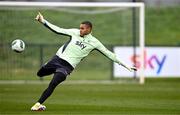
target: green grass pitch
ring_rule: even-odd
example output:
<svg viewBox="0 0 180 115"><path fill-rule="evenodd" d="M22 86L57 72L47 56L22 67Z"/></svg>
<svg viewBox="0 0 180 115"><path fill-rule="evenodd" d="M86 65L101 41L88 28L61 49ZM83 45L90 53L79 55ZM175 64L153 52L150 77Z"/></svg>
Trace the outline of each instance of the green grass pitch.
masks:
<svg viewBox="0 0 180 115"><path fill-rule="evenodd" d="M107 114L105 115L120 114L133 114L137 115L142 114L140 115L159 114L171 114L176 115L180 114L180 79L166 79L157 79L156 80L152 79L147 80L146 85L140 85L136 83L131 83L127 84L123 83L119 84L98 84L100 83L90 84L85 83L83 84L69 84L68 82L69 80L62 84L58 86L53 94L45 103L46 107L47 107L46 111L40 112L34 112L30 111L31 106L34 104L41 94L43 90L47 87L47 84L0 84L0 115L10 115L14 114L18 115L22 114L23 115L41 115L39 114L48 115L56 115L62 114L69 115L73 114L80 115L91 114L95 115L102 114L100 115Z"/></svg>

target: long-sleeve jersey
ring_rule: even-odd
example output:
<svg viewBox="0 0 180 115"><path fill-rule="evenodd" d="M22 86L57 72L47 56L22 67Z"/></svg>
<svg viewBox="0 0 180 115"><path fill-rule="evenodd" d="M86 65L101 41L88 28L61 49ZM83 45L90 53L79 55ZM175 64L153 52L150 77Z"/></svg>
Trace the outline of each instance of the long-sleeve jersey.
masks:
<svg viewBox="0 0 180 115"><path fill-rule="evenodd" d="M62 59L66 60L69 63L75 68L80 61L84 58L93 50L97 50L99 51L107 57L117 63L122 65L126 67L126 66L121 63L117 58L115 54L108 50L100 41L90 34L86 35L85 34L82 38L80 35L80 30L78 29L66 29L58 27L50 23L46 20L43 20L43 24L48 28L54 32L58 34L65 35L70 37L70 40L59 48L56 54L58 56Z"/></svg>

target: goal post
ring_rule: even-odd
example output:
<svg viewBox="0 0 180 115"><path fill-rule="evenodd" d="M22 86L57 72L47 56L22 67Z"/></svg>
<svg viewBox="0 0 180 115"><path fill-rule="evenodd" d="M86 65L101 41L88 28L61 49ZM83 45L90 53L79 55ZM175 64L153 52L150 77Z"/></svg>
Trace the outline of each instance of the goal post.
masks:
<svg viewBox="0 0 180 115"><path fill-rule="evenodd" d="M139 36L139 43L140 53L141 51L140 59L141 65L139 70L138 70L140 74L139 78L139 82L140 84L144 84L145 80L144 73L144 56L145 38L145 8L144 3L140 3L138 2L134 3L130 3L122 2L123 3L117 2L83 2L13 2L1 1L0 3L0 7L33 7L37 7L41 8L46 7L52 8L61 7L87 7L91 8L96 7L112 7L119 8L117 7L126 8L139 8L139 20L138 24L139 28L138 32Z"/></svg>
<svg viewBox="0 0 180 115"><path fill-rule="evenodd" d="M140 76L140 84L144 84L145 81L144 68L145 70L144 65L144 54L145 40L145 13L144 9L145 11L144 4L142 4L140 8L140 21L139 19L140 23L139 21L140 26L139 24L140 30L139 29L140 34L139 32L140 38L140 43L141 57L141 61Z"/></svg>

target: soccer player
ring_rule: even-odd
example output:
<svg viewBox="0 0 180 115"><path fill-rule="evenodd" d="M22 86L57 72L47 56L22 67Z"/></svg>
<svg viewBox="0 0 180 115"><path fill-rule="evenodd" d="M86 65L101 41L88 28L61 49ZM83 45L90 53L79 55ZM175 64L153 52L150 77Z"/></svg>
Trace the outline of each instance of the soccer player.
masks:
<svg viewBox="0 0 180 115"><path fill-rule="evenodd" d="M124 67L130 71L136 71L136 67L129 67L121 62L119 59L117 59L116 55L110 51L106 48L105 48L103 44L91 34L92 28L92 23L88 21L84 21L80 24L80 28L78 29L64 29L56 26L44 19L43 15L39 12L35 19L41 23L46 27L52 31L60 35L70 36L70 40L62 46L60 47L55 56L53 56L51 60L47 63L43 65L37 73L38 76L41 77L52 74L54 74L53 78L52 79L49 84L48 88L44 91L39 99L31 109L32 111L36 111L45 110L46 106L42 105L45 100L51 95L57 85L64 81L68 75L72 72L79 62L84 58L93 50L97 50L113 61Z"/></svg>

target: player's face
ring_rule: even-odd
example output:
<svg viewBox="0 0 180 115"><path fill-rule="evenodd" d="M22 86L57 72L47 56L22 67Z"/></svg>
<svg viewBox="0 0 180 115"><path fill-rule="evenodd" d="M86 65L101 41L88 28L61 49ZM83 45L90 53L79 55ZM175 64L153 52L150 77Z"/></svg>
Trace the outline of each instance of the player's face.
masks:
<svg viewBox="0 0 180 115"><path fill-rule="evenodd" d="M80 36L83 36L89 34L91 31L91 29L88 25L84 24L80 24Z"/></svg>

